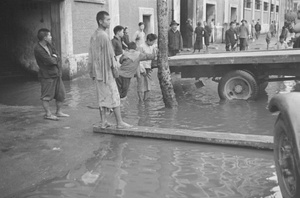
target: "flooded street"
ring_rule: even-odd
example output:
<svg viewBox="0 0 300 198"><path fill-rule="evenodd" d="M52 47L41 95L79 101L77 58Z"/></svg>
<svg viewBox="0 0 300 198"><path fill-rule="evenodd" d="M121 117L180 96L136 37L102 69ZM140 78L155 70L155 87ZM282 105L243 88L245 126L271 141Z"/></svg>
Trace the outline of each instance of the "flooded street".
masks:
<svg viewBox="0 0 300 198"><path fill-rule="evenodd" d="M92 151L93 157L78 165L63 177L59 177L40 185L21 194L17 197L47 198L54 197L108 197L136 198L151 197L167 198L188 197L214 198L221 197L235 198L246 197L281 198L276 180L275 170L272 152L212 145L167 141L116 136L112 137L103 143L106 148ZM269 83L266 94L264 92L258 101L240 101L224 102L220 101L217 92L217 84L209 80L204 80L206 86L196 90L193 79L185 79L179 80L179 76L173 76L175 90L179 106L177 110L165 109L157 80L154 82L150 101L139 104L136 92L136 79L132 80L131 88L127 100L122 103L122 114L126 122L134 125L167 128L177 128L207 131L216 131L238 133L271 135L276 116L269 113L267 109L267 103L273 95L279 92L289 92L295 84L294 82L279 82ZM33 81L0 84L0 104L16 106L36 106L41 109L39 98L40 92L40 83ZM67 97L65 105L66 112L73 109L80 114L82 110L97 111L95 90L90 79L86 78L80 78L70 82L65 82ZM109 135L96 134L95 138L102 138ZM89 119L82 114L82 123ZM152 76L156 80L156 73Z"/></svg>
<svg viewBox="0 0 300 198"><path fill-rule="evenodd" d="M271 190L276 185L276 181L272 181L274 169L272 153L263 151L258 153L247 149L236 149L228 147L222 147L179 142L169 142L157 140L149 140L134 138L114 137L110 143L107 143L109 152L105 154L100 150L95 153L95 157L91 158L85 163L78 166L76 170L70 171L65 177L57 178L51 182L34 189L33 192L28 192L19 197L38 198L63 197L77 198L94 197L105 197L110 198L114 197L125 198L153 198L157 197L162 198L211 198L224 197L228 198L255 197L262 197L272 194ZM99 160L103 154L105 156L103 160Z"/></svg>
<svg viewBox="0 0 300 198"><path fill-rule="evenodd" d="M200 89L195 88L194 79L179 79L179 76L173 76L175 91L179 105L178 110L165 109L156 75L154 73L153 78L157 80L153 84L153 89L150 100L144 103L139 103L136 91L136 80L133 78L127 100L123 102L122 112L125 120L134 125L167 128L178 128L195 130L214 131L263 135L272 135L272 128L276 117L271 115L267 109L268 102L273 95L280 92L290 92L295 83L293 82L276 82L270 83L266 90L257 101L236 101L226 102L220 101L217 91L217 83L207 80L203 80L206 86ZM4 84L0 85L1 94L0 99L0 104L23 106L36 106L40 107L40 84L37 82L18 82L16 83ZM71 82L65 82L67 94L65 105L72 109L89 108L93 109L97 108L95 91L92 81L87 78L81 78Z"/></svg>

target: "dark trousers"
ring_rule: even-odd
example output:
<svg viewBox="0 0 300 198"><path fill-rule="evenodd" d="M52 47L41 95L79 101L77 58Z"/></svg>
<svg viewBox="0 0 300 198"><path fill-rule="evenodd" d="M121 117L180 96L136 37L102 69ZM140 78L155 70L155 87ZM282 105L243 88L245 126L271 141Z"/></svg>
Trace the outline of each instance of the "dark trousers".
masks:
<svg viewBox="0 0 300 198"><path fill-rule="evenodd" d="M116 77L116 82L120 96L120 98L125 98L127 95L129 89L130 83L131 78L128 78L120 76L117 79Z"/></svg>
<svg viewBox="0 0 300 198"><path fill-rule="evenodd" d="M240 51L245 51L246 48L247 42L246 38L240 38Z"/></svg>

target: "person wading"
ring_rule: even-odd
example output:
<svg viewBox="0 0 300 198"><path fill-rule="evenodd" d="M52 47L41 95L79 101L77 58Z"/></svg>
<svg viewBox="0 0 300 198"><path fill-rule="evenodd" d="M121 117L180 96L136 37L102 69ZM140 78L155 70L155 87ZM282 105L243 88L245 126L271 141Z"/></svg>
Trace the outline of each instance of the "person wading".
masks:
<svg viewBox="0 0 300 198"><path fill-rule="evenodd" d="M117 124L117 128L127 128L132 126L123 121L121 116L120 107L120 98L116 82L112 72L113 68L116 68L116 61L114 51L110 40L106 30L110 25L110 17L108 13L104 11L101 11L97 13L96 19L98 24L98 28L91 37L90 42L89 57L88 64L90 77L94 80L95 85L98 98L98 102L100 113L101 124L100 125L101 128L106 128L112 125L107 122L107 114L111 108L115 115L116 120Z"/></svg>
<svg viewBox="0 0 300 198"><path fill-rule="evenodd" d="M35 46L34 51L35 58L39 67L38 75L41 85L41 95L42 105L46 113L44 117L45 119L54 120L59 120L58 116L59 117L69 117L69 114L64 114L61 110L62 105L65 98L65 88L62 79L62 69L60 64L60 60L55 48L51 45L52 43L52 37L50 31L47 29L40 29L37 36L39 41L37 45ZM51 112L49 103L52 99L56 99L56 113L54 116Z"/></svg>

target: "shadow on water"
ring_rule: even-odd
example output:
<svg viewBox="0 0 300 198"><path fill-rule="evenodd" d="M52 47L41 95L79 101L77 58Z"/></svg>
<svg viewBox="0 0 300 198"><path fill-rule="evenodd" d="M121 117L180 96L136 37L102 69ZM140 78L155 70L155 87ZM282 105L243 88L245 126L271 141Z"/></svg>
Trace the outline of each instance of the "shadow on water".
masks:
<svg viewBox="0 0 300 198"><path fill-rule="evenodd" d="M176 197L190 198L194 197L209 198L216 198L220 197L229 198L236 198L245 197L249 198L270 196L274 194L273 189L278 183L273 180L275 171L273 159L269 152L260 151L259 153L246 149L241 149L237 150L233 148L196 144L177 142L171 142L133 138L128 139L119 137L114 137L110 143L106 153L96 151L94 156L70 172L65 177L59 178L49 183L39 186L30 192L24 193L18 197L27 198L74 197L78 198L82 197L105 197L140 198L151 197L167 198Z"/></svg>

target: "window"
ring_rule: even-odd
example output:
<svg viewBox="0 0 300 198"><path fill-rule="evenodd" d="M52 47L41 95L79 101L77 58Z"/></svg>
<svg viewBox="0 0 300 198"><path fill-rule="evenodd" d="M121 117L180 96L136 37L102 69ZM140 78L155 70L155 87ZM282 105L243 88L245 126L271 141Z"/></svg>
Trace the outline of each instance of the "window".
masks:
<svg viewBox="0 0 300 198"><path fill-rule="evenodd" d="M247 8L251 8L252 0L245 0L245 7Z"/></svg>
<svg viewBox="0 0 300 198"><path fill-rule="evenodd" d="M255 9L257 10L261 10L261 0L255 0Z"/></svg>
<svg viewBox="0 0 300 198"><path fill-rule="evenodd" d="M276 8L276 12L279 13L279 6L277 4Z"/></svg>
<svg viewBox="0 0 300 198"><path fill-rule="evenodd" d="M274 12L275 6L274 8L274 4L271 4L271 12Z"/></svg>
<svg viewBox="0 0 300 198"><path fill-rule="evenodd" d="M264 11L268 11L269 5L269 3L265 2L264 3Z"/></svg>

